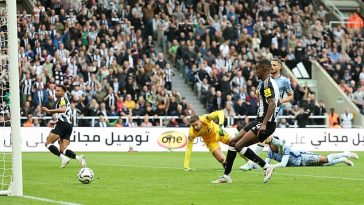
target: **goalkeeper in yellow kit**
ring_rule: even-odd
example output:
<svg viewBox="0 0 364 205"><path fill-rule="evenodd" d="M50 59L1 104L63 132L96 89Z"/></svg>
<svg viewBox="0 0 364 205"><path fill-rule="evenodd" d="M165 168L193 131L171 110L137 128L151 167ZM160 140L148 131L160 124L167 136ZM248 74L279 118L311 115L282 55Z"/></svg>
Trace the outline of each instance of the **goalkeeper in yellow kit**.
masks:
<svg viewBox="0 0 364 205"><path fill-rule="evenodd" d="M194 139L197 137L201 137L209 150L216 159L218 161L224 166L225 162L225 154L221 151L220 147L219 142L221 142L228 145L231 139L231 137L228 133L223 130L224 120L224 112L221 110L210 113L200 116L200 117L195 115L190 117L190 126L189 131L188 142L185 155L184 164L184 169L187 171L193 170L189 166L193 143ZM218 125L213 121L218 118Z"/></svg>

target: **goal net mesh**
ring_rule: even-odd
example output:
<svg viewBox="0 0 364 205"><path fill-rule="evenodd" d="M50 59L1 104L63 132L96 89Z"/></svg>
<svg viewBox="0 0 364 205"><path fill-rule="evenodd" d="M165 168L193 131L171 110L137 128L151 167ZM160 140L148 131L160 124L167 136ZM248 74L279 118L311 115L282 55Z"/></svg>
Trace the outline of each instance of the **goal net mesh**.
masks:
<svg viewBox="0 0 364 205"><path fill-rule="evenodd" d="M8 194L9 187L12 181L12 147L10 135L10 121L11 115L10 108L9 75L8 52L7 12L7 8L0 8L0 195Z"/></svg>

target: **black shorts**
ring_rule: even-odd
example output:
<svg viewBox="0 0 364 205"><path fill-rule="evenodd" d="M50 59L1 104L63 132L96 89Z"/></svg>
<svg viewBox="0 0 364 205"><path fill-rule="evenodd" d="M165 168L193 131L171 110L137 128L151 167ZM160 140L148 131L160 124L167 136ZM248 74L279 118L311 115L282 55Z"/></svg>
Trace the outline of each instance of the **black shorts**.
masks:
<svg viewBox="0 0 364 205"><path fill-rule="evenodd" d="M261 135L257 136L257 134L262 123L263 122L260 122L255 120L251 122L243 128L245 132L251 131L256 135L260 142L264 142L269 136L273 134L276 128L276 123L274 122L268 122L266 128L265 132L259 134Z"/></svg>
<svg viewBox="0 0 364 205"><path fill-rule="evenodd" d="M60 136L61 139L65 139L69 140L72 133L73 126L71 124L64 122L60 120L58 120L56 124L54 129L51 130L51 133L55 134Z"/></svg>

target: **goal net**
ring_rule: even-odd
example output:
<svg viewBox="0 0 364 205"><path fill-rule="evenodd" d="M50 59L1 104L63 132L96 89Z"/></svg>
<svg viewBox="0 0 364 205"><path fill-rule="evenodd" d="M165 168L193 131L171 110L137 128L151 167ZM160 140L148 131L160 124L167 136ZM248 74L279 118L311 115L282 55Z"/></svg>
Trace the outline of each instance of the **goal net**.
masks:
<svg viewBox="0 0 364 205"><path fill-rule="evenodd" d="M21 150L20 119L19 85L18 52L17 26L16 5L16 1L7 0L5 6L5 7L0 8L0 195L8 195L21 196L23 193L22 183Z"/></svg>
<svg viewBox="0 0 364 205"><path fill-rule="evenodd" d="M12 180L12 158L10 138L9 131L10 120L9 95L9 70L7 50L8 46L7 18L7 13L6 8L0 8L0 50L1 48L0 57L0 78L1 82L0 87L0 127L1 125L0 132L0 194L8 194L9 187Z"/></svg>

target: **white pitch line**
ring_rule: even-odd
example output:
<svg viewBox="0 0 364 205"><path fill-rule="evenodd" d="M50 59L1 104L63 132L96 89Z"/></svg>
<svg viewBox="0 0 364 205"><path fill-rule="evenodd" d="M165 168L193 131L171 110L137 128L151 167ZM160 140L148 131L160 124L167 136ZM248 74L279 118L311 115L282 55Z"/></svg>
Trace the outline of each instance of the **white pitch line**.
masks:
<svg viewBox="0 0 364 205"><path fill-rule="evenodd" d="M183 170L183 168L169 167L162 167L152 166L136 165L128 165L112 164L100 164L103 166L109 166L124 167L130 167L145 168L160 169L168 169L179 170Z"/></svg>
<svg viewBox="0 0 364 205"><path fill-rule="evenodd" d="M67 205L82 205L78 203L68 202L62 201L58 201L46 198L32 196L26 195L21 196L24 198L35 200L46 202L58 204Z"/></svg>
<svg viewBox="0 0 364 205"><path fill-rule="evenodd" d="M298 174L287 174L277 173L273 173L273 175L289 176L304 177L319 178L326 179L345 180L363 181L364 181L364 179L362 178L358 178L342 177L325 176L315 175ZM256 172L251 172L254 173L258 173Z"/></svg>
<svg viewBox="0 0 364 205"><path fill-rule="evenodd" d="M342 177L324 176L319 175L315 175L297 174L289 174L277 173L273 173L273 175L290 176L303 177L320 178L324 179L347 180L360 181L364 181L364 179L362 178L358 178ZM126 167L132 167L143 168L162 169L182 170L183 170L183 168L169 167L161 167L153 166L135 165L127 165L109 164L102 164L100 165L107 166ZM262 174L258 172L248 172L246 173L260 174Z"/></svg>

